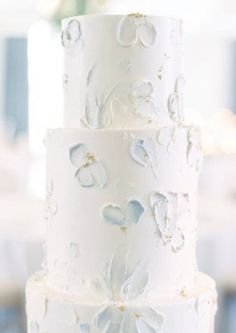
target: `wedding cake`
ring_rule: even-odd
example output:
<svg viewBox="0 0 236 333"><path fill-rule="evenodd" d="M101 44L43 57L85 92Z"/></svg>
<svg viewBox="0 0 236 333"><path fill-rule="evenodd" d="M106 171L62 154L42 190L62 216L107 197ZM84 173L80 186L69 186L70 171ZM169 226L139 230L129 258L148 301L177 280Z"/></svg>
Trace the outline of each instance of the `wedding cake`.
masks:
<svg viewBox="0 0 236 333"><path fill-rule="evenodd" d="M28 333L77 333L81 332L106 333L213 333L216 307L215 283L207 276L198 272L196 258L196 204L197 178L201 163L200 130L184 123L183 100L185 82L183 74L183 47L182 22L175 18L148 16L138 13L124 16L116 15L81 16L63 20L62 44L65 52L64 74L63 78L65 101L64 129L49 130L47 136L47 236L44 269L29 279L26 290L28 325Z"/></svg>

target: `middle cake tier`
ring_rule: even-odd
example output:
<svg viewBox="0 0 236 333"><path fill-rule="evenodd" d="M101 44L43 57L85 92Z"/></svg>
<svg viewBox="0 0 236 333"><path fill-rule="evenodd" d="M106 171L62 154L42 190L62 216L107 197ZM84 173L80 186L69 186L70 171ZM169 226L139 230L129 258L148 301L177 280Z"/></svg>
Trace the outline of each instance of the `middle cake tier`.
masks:
<svg viewBox="0 0 236 333"><path fill-rule="evenodd" d="M54 288L63 289L70 293L94 297L101 299L112 298L117 301L136 293L151 298L158 294L176 294L194 287L196 272L195 246L196 240L195 195L198 171L201 159L198 127L187 126L142 130L92 130L70 129L52 130L47 133L47 218L48 222L46 256L49 282Z"/></svg>

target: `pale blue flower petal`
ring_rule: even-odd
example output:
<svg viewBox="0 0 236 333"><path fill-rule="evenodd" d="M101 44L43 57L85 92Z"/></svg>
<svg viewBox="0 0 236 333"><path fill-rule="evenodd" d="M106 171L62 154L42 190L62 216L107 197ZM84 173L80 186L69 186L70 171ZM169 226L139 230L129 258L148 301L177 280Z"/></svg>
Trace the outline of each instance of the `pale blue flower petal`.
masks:
<svg viewBox="0 0 236 333"><path fill-rule="evenodd" d="M106 171L104 166L102 162L100 161L96 161L91 165L90 170L90 171L93 177L94 181L94 182L98 188L103 188L107 185L108 181L108 179Z"/></svg>
<svg viewBox="0 0 236 333"><path fill-rule="evenodd" d="M150 138L145 138L147 139L141 139L133 142L131 146L130 151L132 158L137 162L143 166L146 167L152 166L155 162L156 153L154 141Z"/></svg>
<svg viewBox="0 0 236 333"><path fill-rule="evenodd" d="M153 332L158 333L162 333L166 320L165 315L153 308L147 308L143 313L142 317L142 321L139 322L146 323L146 325L147 331L143 331L146 332L151 333ZM145 328L145 323L144 326Z"/></svg>
<svg viewBox="0 0 236 333"><path fill-rule="evenodd" d="M90 330L90 325L86 323L81 323L80 326L80 331L84 333L88 333L92 330Z"/></svg>
<svg viewBox="0 0 236 333"><path fill-rule="evenodd" d="M123 316L122 322L121 325L120 333L139 333L136 326L136 323L134 314L130 311L126 311Z"/></svg>
<svg viewBox="0 0 236 333"><path fill-rule="evenodd" d="M150 22L147 21L142 25L139 27L139 38L144 47L149 47L153 46L156 40L157 32L155 26Z"/></svg>
<svg viewBox="0 0 236 333"><path fill-rule="evenodd" d="M94 64L89 71L87 77L87 86L89 86L94 76L96 68L96 64Z"/></svg>
<svg viewBox="0 0 236 333"><path fill-rule="evenodd" d="M107 328L104 332L105 333L120 333L120 326L121 322L120 321L118 322L111 322Z"/></svg>
<svg viewBox="0 0 236 333"><path fill-rule="evenodd" d="M122 299L121 290L124 283L127 279L129 275L128 266L128 255L127 251L124 247L120 246L117 250L115 254L114 254L110 263L108 274L109 282L108 280L110 290L111 292L112 300L115 301L122 301Z"/></svg>
<svg viewBox="0 0 236 333"><path fill-rule="evenodd" d="M90 166L83 166L79 168L76 173L75 176L79 183L82 187L90 187L94 186L94 181L93 177L91 173Z"/></svg>
<svg viewBox="0 0 236 333"><path fill-rule="evenodd" d="M142 262L138 264L137 265L129 277L125 282L122 287L122 293L126 300L128 301L134 299L143 294L147 286L149 280L149 276L146 263Z"/></svg>
<svg viewBox="0 0 236 333"><path fill-rule="evenodd" d="M125 218L123 213L120 207L112 205L108 205L102 209L102 216L104 220L108 223L113 225L117 225L122 226L125 222Z"/></svg>
<svg viewBox="0 0 236 333"><path fill-rule="evenodd" d="M86 156L88 152L87 146L85 144L81 144L81 143L72 147L69 152L70 156L70 160L73 165L79 168L80 168L83 163L84 159Z"/></svg>
<svg viewBox="0 0 236 333"><path fill-rule="evenodd" d="M94 319L94 325L103 331L105 331L109 326L113 318L114 313L115 309L113 306L109 306L102 308L96 315Z"/></svg>
<svg viewBox="0 0 236 333"><path fill-rule="evenodd" d="M135 200L133 200L128 203L125 213L125 217L126 225L133 224L137 224L139 221L141 217L145 210L144 208L139 201Z"/></svg>

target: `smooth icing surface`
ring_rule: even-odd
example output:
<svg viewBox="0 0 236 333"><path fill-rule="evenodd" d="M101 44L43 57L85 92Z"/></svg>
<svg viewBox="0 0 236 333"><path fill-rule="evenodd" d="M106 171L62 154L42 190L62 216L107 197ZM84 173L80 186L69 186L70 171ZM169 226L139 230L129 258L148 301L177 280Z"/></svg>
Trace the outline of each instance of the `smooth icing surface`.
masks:
<svg viewBox="0 0 236 333"><path fill-rule="evenodd" d="M47 255L49 281L54 286L76 294L96 293L106 298L107 294L97 282L104 273L105 266L116 256L112 269L120 271L115 278L123 285L129 276L122 276L124 266L129 265L131 270L142 262L148 273L144 279L146 283L143 293L151 297L153 291L161 293L177 293L184 289L193 287L195 283L196 262L195 255L196 228L195 211L195 193L198 170L197 163L193 165L188 162L189 147L188 134L193 128L178 127L152 130L101 130L97 131L85 130L49 130L47 141L48 153L47 171L49 187L47 204L50 218L48 222ZM168 136L168 132L173 133L173 143Z"/></svg>
<svg viewBox="0 0 236 333"><path fill-rule="evenodd" d="M65 53L64 79L65 97L65 126L75 128L82 127L93 128L126 128L131 126L144 127L156 125L170 125L182 123L184 119L183 112L183 96L185 82L183 76L182 56L183 50L182 21L172 18L149 16L140 14L131 14L126 16L114 15L82 16L67 19L63 21L62 43Z"/></svg>
<svg viewBox="0 0 236 333"><path fill-rule="evenodd" d="M28 332L38 333L39 332L49 332L66 333L75 332L108 333L112 332L121 333L172 333L177 332L200 333L213 333L214 329L214 323L213 319L216 311L216 296L214 282L209 278L203 275L198 275L196 288L189 293L183 294L176 297L167 298L169 297L160 298L153 302L146 301L125 303L123 302L113 302L97 303L90 300L83 302L78 298L61 293L57 293L48 287L47 282L44 277L37 274L28 281L26 293L27 293L27 302Z"/></svg>

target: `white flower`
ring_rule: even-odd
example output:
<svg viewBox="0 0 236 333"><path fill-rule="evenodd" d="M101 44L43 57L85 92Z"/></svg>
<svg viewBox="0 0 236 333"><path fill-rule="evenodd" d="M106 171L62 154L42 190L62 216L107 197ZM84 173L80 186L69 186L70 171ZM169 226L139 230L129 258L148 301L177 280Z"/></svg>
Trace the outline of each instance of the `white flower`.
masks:
<svg viewBox="0 0 236 333"><path fill-rule="evenodd" d="M132 105L134 108L135 112L145 118L153 119L155 120L158 116L159 111L155 104L154 103L154 88L152 82L147 80L139 80L134 83L134 84L132 88L132 92L130 96L130 100Z"/></svg>
<svg viewBox="0 0 236 333"><path fill-rule="evenodd" d="M108 181L106 171L102 161L98 160L94 155L88 152L88 147L84 144L80 143L70 148L70 160L73 165L77 168L75 176L79 183L83 187L93 187L95 186L99 188L104 188L107 184Z"/></svg>
<svg viewBox="0 0 236 333"><path fill-rule="evenodd" d="M143 47L150 47L155 44L157 32L155 27L149 20L145 15L140 14L131 14L123 17L119 23L117 31L117 38L120 45L124 47L131 47L135 46L139 41Z"/></svg>
<svg viewBox="0 0 236 333"><path fill-rule="evenodd" d="M188 195L180 193L173 193L163 194L157 192L151 196L150 201L153 215L158 228L158 232L160 236L161 241L164 246L170 243L173 251L176 252L182 250L185 244L185 238L184 234L182 230L178 225L178 220L182 215L188 208Z"/></svg>
<svg viewBox="0 0 236 333"><path fill-rule="evenodd" d="M66 27L65 28L62 32L61 36L61 40L63 47L70 49L74 48L76 45L80 45L83 46L83 42L82 37L80 22L76 19L73 19L68 22Z"/></svg>

